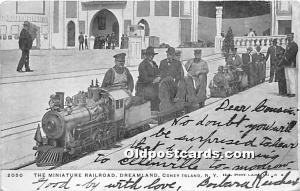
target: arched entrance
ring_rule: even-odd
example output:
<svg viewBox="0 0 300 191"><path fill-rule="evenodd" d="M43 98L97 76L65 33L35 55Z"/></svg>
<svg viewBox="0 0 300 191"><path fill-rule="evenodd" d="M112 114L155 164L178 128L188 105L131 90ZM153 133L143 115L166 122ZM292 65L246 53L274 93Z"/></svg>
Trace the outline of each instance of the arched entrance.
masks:
<svg viewBox="0 0 300 191"><path fill-rule="evenodd" d="M145 36L150 36L150 30L148 22L144 19L141 19L138 23L138 25L140 25L144 27L145 31Z"/></svg>
<svg viewBox="0 0 300 191"><path fill-rule="evenodd" d="M110 11L106 9L103 9L96 13L91 21L90 30L90 35L95 36L107 36L108 34L111 35L114 31L117 42L119 41L119 24L117 19L115 15Z"/></svg>
<svg viewBox="0 0 300 191"><path fill-rule="evenodd" d="M72 47L76 46L75 45L75 23L73 21L69 21L67 25L67 46Z"/></svg>

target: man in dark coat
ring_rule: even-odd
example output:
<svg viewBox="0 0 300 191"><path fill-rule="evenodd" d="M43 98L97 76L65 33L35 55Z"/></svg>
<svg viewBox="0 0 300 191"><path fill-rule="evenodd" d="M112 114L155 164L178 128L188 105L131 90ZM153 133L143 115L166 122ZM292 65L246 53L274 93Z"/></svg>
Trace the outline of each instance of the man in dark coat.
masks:
<svg viewBox="0 0 300 191"><path fill-rule="evenodd" d="M128 89L131 93L132 92L134 88L134 84L132 76L128 69L124 66L125 62L125 58L126 54L124 53L119 53L121 54L117 54L114 56L115 60L115 66L107 71L104 77L101 87L107 87L115 85L119 85L124 87Z"/></svg>
<svg viewBox="0 0 300 191"><path fill-rule="evenodd" d="M297 77L296 58L298 50L298 45L294 42L293 37L294 39L294 34L292 33L287 35L288 45L287 43L286 50L284 56L284 66L285 74L287 89L287 96L292 97L294 97L296 93L296 85Z"/></svg>
<svg viewBox="0 0 300 191"><path fill-rule="evenodd" d="M85 40L84 38L85 45L85 49L88 49L88 37L89 36L85 35Z"/></svg>
<svg viewBox="0 0 300 191"><path fill-rule="evenodd" d="M27 21L25 21L23 25L24 27L21 32L20 34L19 41L19 47L22 51L22 55L20 59L17 67L17 71L19 72L23 72L22 69L25 64L25 66L26 72L30 72L34 71L30 69L29 64L29 54L30 50L32 47L33 40L32 37L29 32L30 23Z"/></svg>
<svg viewBox="0 0 300 191"><path fill-rule="evenodd" d="M279 55L277 53L280 49L281 47L277 45L277 39L273 39L272 43L274 44L272 46L268 48L266 56L266 62L270 56L270 74L269 83L273 82L274 76L274 75L276 72L275 70L277 65L279 61L278 57L275 55Z"/></svg>
<svg viewBox="0 0 300 191"><path fill-rule="evenodd" d="M78 38L79 44L79 50L83 49L81 50L83 50L84 37L81 31L80 34Z"/></svg>
<svg viewBox="0 0 300 191"><path fill-rule="evenodd" d="M161 78L165 78L169 76L172 77L176 85L177 83L178 85L179 80L183 79L183 74L181 62L175 59L175 48L171 47L169 47L166 52L168 57L160 62L159 70Z"/></svg>
<svg viewBox="0 0 300 191"><path fill-rule="evenodd" d="M286 96L287 92L286 81L285 75L284 64L283 59L285 50L280 46L276 48L276 55L275 55L278 60L276 63L276 67L275 70L276 72L275 77L275 81L279 82L278 83L278 88L280 97L281 96Z"/></svg>
<svg viewBox="0 0 300 191"><path fill-rule="evenodd" d="M159 77L159 70L157 65L153 60L154 57L157 53L154 52L154 48L152 47L148 47L145 52L145 58L140 64L138 68L139 74L136 86L136 96L138 96L142 97L146 100L150 100L151 102L151 110L154 111L158 111L159 109L159 100L158 93L159 83L161 79L161 77Z"/></svg>
<svg viewBox="0 0 300 191"><path fill-rule="evenodd" d="M249 86L251 87L254 86L255 82L254 83L255 78L254 73L255 75L255 69L253 63L252 56L251 51L252 53L252 48L250 47L248 47L246 53L242 54L242 59L243 63L242 67L243 71L247 74Z"/></svg>
<svg viewBox="0 0 300 191"><path fill-rule="evenodd" d="M266 74L266 59L263 53L259 52L261 51L261 47L259 46L257 46L256 49L257 52L253 54L253 64L255 64L256 70L256 74L257 78L255 80L255 84L257 84L261 83L265 81Z"/></svg>

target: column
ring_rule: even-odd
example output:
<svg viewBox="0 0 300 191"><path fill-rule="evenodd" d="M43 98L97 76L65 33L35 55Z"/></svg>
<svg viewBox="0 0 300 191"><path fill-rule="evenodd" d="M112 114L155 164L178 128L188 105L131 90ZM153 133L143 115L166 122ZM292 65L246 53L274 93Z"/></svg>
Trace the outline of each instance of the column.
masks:
<svg viewBox="0 0 300 191"><path fill-rule="evenodd" d="M296 1L292 1L292 17L291 30L294 34L294 40L298 45L299 48L300 44L300 33L299 35L300 29L300 17L299 13L300 7L300 2ZM296 61L296 67L299 68L300 60L300 51L298 51ZM299 88L298 84L297 82L297 85ZM299 80L300 79L296 80L299 81Z"/></svg>
<svg viewBox="0 0 300 191"><path fill-rule="evenodd" d="M216 52L220 52L222 48L223 37L221 36L222 26L222 13L223 7L219 6L221 7L216 7L216 29L217 33L215 39L215 50Z"/></svg>
<svg viewBox="0 0 300 191"><path fill-rule="evenodd" d="M192 20L191 25L192 23L191 30L191 41L193 42L197 42L198 40L198 16L199 18L198 11L198 1L191 1L192 5L191 8L192 6Z"/></svg>

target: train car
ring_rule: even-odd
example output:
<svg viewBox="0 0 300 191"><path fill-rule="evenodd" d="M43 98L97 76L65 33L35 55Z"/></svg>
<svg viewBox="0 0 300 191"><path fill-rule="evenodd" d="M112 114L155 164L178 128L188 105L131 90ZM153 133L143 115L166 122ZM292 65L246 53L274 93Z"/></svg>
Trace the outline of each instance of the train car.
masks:
<svg viewBox="0 0 300 191"><path fill-rule="evenodd" d="M45 113L42 119L41 128L39 124L35 134L36 145L33 149L37 150L36 155L36 162L37 166L56 166L67 162L77 157L85 154L94 151L112 144L126 136L131 136L142 131L149 129L149 124L152 120L150 103L132 95L127 89L118 87L105 88L101 88L97 85L92 84L86 92L81 91L72 97L67 97L64 102L64 92L58 92L50 97L49 106L49 111Z"/></svg>

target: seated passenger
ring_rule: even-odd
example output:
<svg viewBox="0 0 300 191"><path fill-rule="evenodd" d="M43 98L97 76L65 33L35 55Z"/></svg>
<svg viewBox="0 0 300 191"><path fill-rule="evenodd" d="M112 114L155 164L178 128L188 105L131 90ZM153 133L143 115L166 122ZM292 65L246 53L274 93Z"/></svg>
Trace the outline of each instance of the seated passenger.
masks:
<svg viewBox="0 0 300 191"><path fill-rule="evenodd" d="M211 95L213 97L226 97L226 91L229 87L228 84L228 80L227 80L225 75L223 71L223 66L219 66L218 69L218 73L214 76L212 81L211 81L209 86Z"/></svg>
<svg viewBox="0 0 300 191"><path fill-rule="evenodd" d="M170 111L182 108L184 103L183 104L184 100L182 99L181 101L178 97L177 99L177 84L176 84L171 76L168 76L161 81L159 87L159 96L160 102L159 107L159 111L162 112Z"/></svg>
<svg viewBox="0 0 300 191"><path fill-rule="evenodd" d="M115 66L107 71L104 77L101 87L109 87L115 85L121 85L123 86L131 92L133 91L134 85L133 79L131 74L128 69L124 66L125 62L125 58L126 54L124 53L119 53L121 54L117 54L114 56L115 60Z"/></svg>
<svg viewBox="0 0 300 191"><path fill-rule="evenodd" d="M242 63L242 58L238 55L237 50L237 48L235 48L231 51L230 49L229 55L230 54L226 61L226 66L229 66L235 69L235 68L239 68L242 67L243 61Z"/></svg>

